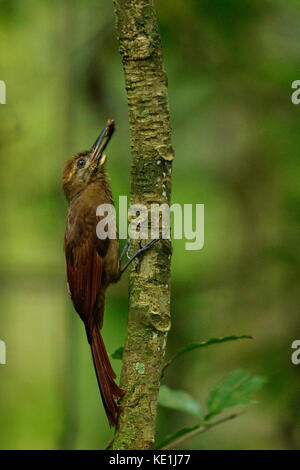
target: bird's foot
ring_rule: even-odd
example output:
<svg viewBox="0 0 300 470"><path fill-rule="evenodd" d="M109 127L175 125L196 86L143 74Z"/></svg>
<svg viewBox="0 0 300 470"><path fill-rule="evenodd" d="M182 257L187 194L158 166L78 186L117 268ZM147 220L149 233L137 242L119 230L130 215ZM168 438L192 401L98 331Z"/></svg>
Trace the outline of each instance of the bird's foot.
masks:
<svg viewBox="0 0 300 470"><path fill-rule="evenodd" d="M121 262L126 252L128 259L128 260L124 266L120 269L121 274L126 270L131 263L135 260L135 267L136 271L137 271L142 259L142 254L152 247L152 246L160 240L160 238L157 238L152 240L148 243L146 245L142 246L141 240L139 240L139 248L134 254L131 258L129 255L130 243L130 239L128 239L125 245L121 255L120 260Z"/></svg>
<svg viewBox="0 0 300 470"><path fill-rule="evenodd" d="M130 237L126 242L126 244L125 244L120 257L120 266L122 262L125 255L126 253L127 258L130 259L129 253L130 247Z"/></svg>

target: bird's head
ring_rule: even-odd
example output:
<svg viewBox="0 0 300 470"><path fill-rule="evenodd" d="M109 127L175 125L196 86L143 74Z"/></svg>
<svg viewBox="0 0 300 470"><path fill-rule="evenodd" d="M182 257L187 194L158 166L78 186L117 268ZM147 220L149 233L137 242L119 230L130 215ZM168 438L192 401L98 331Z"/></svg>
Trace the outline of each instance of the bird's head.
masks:
<svg viewBox="0 0 300 470"><path fill-rule="evenodd" d="M114 131L114 120L109 120L106 127L102 131L93 145L89 150L77 153L68 160L65 165L63 175L63 190L68 201L78 194L88 185L93 181L102 177L105 176L105 171L104 166L106 159L106 155L104 151Z"/></svg>

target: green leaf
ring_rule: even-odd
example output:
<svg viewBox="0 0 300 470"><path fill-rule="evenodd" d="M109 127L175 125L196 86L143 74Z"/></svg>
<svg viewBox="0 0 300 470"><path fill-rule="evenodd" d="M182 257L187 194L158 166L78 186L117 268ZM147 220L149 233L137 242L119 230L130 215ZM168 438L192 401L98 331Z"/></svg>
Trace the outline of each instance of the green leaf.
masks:
<svg viewBox="0 0 300 470"><path fill-rule="evenodd" d="M184 428L180 430L175 433L168 435L161 441L160 441L156 447L156 449L160 449L166 446L170 443L176 440L180 437L185 435L203 426L203 424L198 424L193 427L189 428Z"/></svg>
<svg viewBox="0 0 300 470"><path fill-rule="evenodd" d="M192 397L184 391L176 390L171 389L166 386L162 385L160 388L158 401L159 405L168 408L174 409L185 412L189 413L199 418L201 415L201 411L199 403Z"/></svg>
<svg viewBox="0 0 300 470"><path fill-rule="evenodd" d="M199 342L192 343L179 349L173 358L165 364L164 369L167 367L176 359L187 352L214 344L218 344L230 341L233 341L241 339L252 339L252 336L246 335L242 335L240 336L231 336L212 338L208 340Z"/></svg>
<svg viewBox="0 0 300 470"><path fill-rule="evenodd" d="M249 405L253 400L253 394L266 382L266 378L261 376L252 376L249 370L235 370L227 375L224 380L215 386L211 391L207 401L207 408L208 412L205 419L209 419L218 414L226 408L238 405Z"/></svg>
<svg viewBox="0 0 300 470"><path fill-rule="evenodd" d="M197 343L192 343L186 346L181 348L176 354L174 358L176 358L187 352L200 348L208 346L213 344L217 344L241 339L252 339L252 336L243 335L241 336L232 336L222 337L212 338L208 340Z"/></svg>
<svg viewBox="0 0 300 470"><path fill-rule="evenodd" d="M119 347L118 349L114 351L111 355L111 358L116 359L122 360L123 356L124 347Z"/></svg>
<svg viewBox="0 0 300 470"><path fill-rule="evenodd" d="M203 433L214 427L229 421L237 417L242 413L238 414L236 413L220 419L214 422L206 421L205 420L190 428L184 428L171 435L167 435L165 439L159 443L156 447L156 449L169 449L180 444L184 441L195 436L200 433Z"/></svg>

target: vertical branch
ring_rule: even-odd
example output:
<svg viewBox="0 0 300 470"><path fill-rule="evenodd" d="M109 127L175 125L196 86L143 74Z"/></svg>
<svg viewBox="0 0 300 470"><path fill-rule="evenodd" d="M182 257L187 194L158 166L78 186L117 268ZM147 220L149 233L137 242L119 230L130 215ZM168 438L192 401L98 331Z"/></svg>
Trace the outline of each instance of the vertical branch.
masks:
<svg viewBox="0 0 300 470"><path fill-rule="evenodd" d="M153 0L114 0L116 25L126 84L130 122L132 163L131 176L131 204L144 204L147 208L150 220L150 204L169 204L171 191L171 166L174 155L171 143L166 72L163 68L160 36L153 4ZM128 325L121 377L121 385L127 392L122 401L123 410L121 414L112 449L152 449L154 445L158 392L165 350L167 334L170 328L170 279L171 245L170 240L162 240L146 253L137 273L131 268L129 284L129 302Z"/></svg>

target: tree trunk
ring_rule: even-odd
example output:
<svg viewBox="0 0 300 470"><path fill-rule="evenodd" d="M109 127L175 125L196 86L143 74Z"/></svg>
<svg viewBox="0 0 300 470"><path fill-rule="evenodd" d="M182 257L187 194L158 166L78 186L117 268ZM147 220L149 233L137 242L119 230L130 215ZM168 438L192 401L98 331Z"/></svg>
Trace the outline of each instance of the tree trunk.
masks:
<svg viewBox="0 0 300 470"><path fill-rule="evenodd" d="M148 207L149 212L151 203L170 204L171 182L171 167L174 154L171 143L167 87L167 78L163 68L160 36L153 4L153 0L114 0L117 32L124 70L129 110L131 138L132 167L131 174L131 204L141 203ZM111 449L154 449L155 430L159 385L165 352L167 334L170 328L170 279L171 245L170 240L161 240L144 255L138 272L132 267L130 272L129 289L129 307L127 336L124 350L121 385L127 391L121 403L123 407ZM133 251L137 248L137 242L133 242Z"/></svg>

